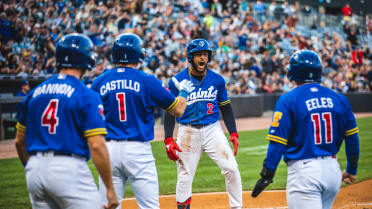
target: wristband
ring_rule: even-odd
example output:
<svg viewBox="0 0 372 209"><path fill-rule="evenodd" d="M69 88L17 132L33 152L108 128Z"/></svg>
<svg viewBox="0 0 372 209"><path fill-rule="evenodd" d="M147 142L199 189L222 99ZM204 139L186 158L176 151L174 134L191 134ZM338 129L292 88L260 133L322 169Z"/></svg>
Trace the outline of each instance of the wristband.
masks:
<svg viewBox="0 0 372 209"><path fill-rule="evenodd" d="M181 96L185 98L186 100L188 95L188 94L185 90L182 90L179 92L179 96Z"/></svg>

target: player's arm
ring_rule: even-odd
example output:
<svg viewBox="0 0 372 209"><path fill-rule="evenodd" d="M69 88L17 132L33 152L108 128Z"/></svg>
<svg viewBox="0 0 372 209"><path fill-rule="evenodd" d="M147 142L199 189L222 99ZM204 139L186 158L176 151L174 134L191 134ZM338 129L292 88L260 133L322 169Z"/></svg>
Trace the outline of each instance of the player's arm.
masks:
<svg viewBox="0 0 372 209"><path fill-rule="evenodd" d="M345 149L347 160L347 165L346 169L343 173L342 178L343 181L348 184L353 183L356 179L359 155L359 138L358 134L359 130L357 126L356 120L351 108L350 104L347 99L346 97L342 97L344 101L343 100L345 109L344 119L346 130L344 135L345 141Z"/></svg>
<svg viewBox="0 0 372 209"><path fill-rule="evenodd" d="M105 208L115 208L119 205L116 195L112 181L112 174L111 163L109 157L108 151L106 146L105 139L103 135L92 135L94 136L89 136L87 139L91 154L92 160L95 166L105 185L107 193L106 195L108 200L108 204Z"/></svg>
<svg viewBox="0 0 372 209"><path fill-rule="evenodd" d="M187 98L188 94L192 92L194 88L191 81L186 80L186 79L180 82L174 77L169 81L168 86L173 95L178 93L178 98L177 96L176 100L179 100L179 110L178 114L174 114L174 112L170 111L166 112L165 114L164 129L165 137L164 141L166 149L167 154L170 159L174 161L178 160L179 158L175 150L179 151L177 152L183 152L175 142L173 138L173 134L175 123L175 117L179 117L183 115L184 112L187 105Z"/></svg>
<svg viewBox="0 0 372 209"><path fill-rule="evenodd" d="M23 126L22 125L18 123L17 126L17 130L15 140L15 144L18 155L18 156L24 167L25 167L29 158L29 156L26 150L26 146L25 139L26 137L25 132L20 130L19 126Z"/></svg>
<svg viewBox="0 0 372 209"><path fill-rule="evenodd" d="M261 179L258 180L252 192L252 197L257 197L267 186L273 182L274 175L278 165L285 151L288 141L287 139L290 134L290 130L292 129L292 124L290 116L290 110L289 105L282 96L278 101L275 108L275 112L274 112L271 126L269 130L269 134L267 135L266 139L270 141L268 148L266 157L263 163L263 165L260 173Z"/></svg>
<svg viewBox="0 0 372 209"><path fill-rule="evenodd" d="M234 156L236 156L238 148L238 143L239 145L238 139L238 135L236 127L236 123L231 103L228 103L224 105L220 105L220 108L222 115L223 120L226 127L229 132L230 136L230 141L233 143L234 147Z"/></svg>
<svg viewBox="0 0 372 209"><path fill-rule="evenodd" d="M233 144L234 148L234 156L236 156L238 148L239 143L238 141L238 137L239 137L237 132L235 119L233 111L231 104L231 101L228 96L225 82L221 77L218 97L219 105L224 123L229 132L230 136L230 140Z"/></svg>

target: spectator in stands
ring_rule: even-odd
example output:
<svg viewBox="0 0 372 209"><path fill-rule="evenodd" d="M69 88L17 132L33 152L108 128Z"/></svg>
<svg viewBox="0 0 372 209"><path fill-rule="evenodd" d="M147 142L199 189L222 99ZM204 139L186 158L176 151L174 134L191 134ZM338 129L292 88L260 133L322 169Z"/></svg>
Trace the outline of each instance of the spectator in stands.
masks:
<svg viewBox="0 0 372 209"><path fill-rule="evenodd" d="M30 90L30 86L28 80L22 80L21 83L21 87L20 89L15 96L20 97L26 96L27 94Z"/></svg>

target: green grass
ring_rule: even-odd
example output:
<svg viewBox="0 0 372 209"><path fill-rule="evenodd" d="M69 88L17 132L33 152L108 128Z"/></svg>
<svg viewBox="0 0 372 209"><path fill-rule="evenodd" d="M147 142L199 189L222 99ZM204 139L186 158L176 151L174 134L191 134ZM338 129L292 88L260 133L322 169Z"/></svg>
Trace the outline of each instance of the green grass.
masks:
<svg viewBox="0 0 372 209"><path fill-rule="evenodd" d="M237 159L243 183L243 190L251 190L259 177L259 173L266 153L268 143L265 139L268 130L251 131L239 132L240 137L240 141ZM31 208L27 191L24 171L22 166L18 159L8 159L0 160L0 209L27 209ZM193 185L193 193L204 192L212 192L225 191L225 185L224 178L219 169L204 153L198 166ZM357 182L372 178L372 117L367 118L362 118L357 120L360 131L360 156L357 179ZM152 142L153 151L156 161L158 171L160 194L174 194L176 186L176 164L167 158L163 142ZM274 177L274 183L269 186L268 189L285 189L287 167L282 160ZM344 170L346 166L346 159L343 145L338 157L342 169ZM126 197L133 197L133 193L128 185L125 194ZM97 173L92 162L88 162L90 166L96 179L97 179Z"/></svg>

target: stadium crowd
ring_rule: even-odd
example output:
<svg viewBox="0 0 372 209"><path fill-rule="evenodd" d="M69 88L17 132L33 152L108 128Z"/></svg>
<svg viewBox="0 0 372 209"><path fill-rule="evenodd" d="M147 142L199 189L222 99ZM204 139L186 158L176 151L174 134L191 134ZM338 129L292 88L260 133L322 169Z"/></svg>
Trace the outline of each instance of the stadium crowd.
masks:
<svg viewBox="0 0 372 209"><path fill-rule="evenodd" d="M55 44L64 35L72 32L83 33L90 37L95 45L97 56L97 64L95 70L86 75L85 83L89 83L98 75L111 68L111 56L110 47L116 35L125 32L134 32L144 40L147 56L141 67L146 72L154 74L165 83L172 76L187 66L187 61L184 53L187 42L192 39L201 38L209 40L214 49L214 55L209 67L220 73L225 79L231 94L280 93L289 91L294 85L285 78L289 55L296 49L311 49L317 51L321 56L324 68L323 84L339 92L370 92L372 87L372 53L370 44L372 43L372 21L368 15L363 21L352 15L351 9L343 13L349 17L344 19L342 26L327 30L325 21L327 17L322 9L316 9L307 5L291 5L286 2L277 5L275 0L269 4L260 1L232 0L228 1L188 0L142 0L138 1L122 0L39 0L7 0L0 2L0 75L35 76L48 76L56 73L55 60Z"/></svg>

